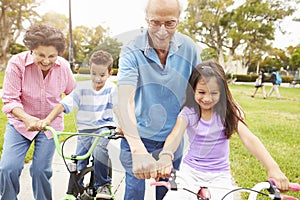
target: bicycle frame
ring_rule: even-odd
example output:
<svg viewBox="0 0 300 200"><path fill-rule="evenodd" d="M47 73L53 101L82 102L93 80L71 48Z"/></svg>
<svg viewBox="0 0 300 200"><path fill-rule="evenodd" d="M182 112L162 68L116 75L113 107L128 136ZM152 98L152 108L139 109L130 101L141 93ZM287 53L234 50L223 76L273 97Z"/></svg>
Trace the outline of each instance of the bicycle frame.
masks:
<svg viewBox="0 0 300 200"><path fill-rule="evenodd" d="M76 182L76 178L81 175L80 173L84 175L90 172L92 176L93 174L93 167L87 167L87 168L78 174L77 167L77 161L82 160L89 159L92 154L98 143L101 138L116 139L123 137L119 135L116 135L116 132L111 131L113 130L103 131L98 134L90 134L88 133L86 134L70 132L57 131L53 128L49 126L46 126L45 129L51 132L53 136L55 147L58 153L64 160L64 162L66 159L72 161L72 163L68 163L68 166L66 162L65 162L66 166L67 167L70 174L68 188L66 196L61 200L87 200L96 199L95 197L91 198L88 194L84 192L84 188L77 185L73 182ZM87 153L83 155L66 155L63 153L63 149L59 140L59 136L63 136L61 135L71 136L69 137L81 135L82 136L86 136L95 137L95 139L92 144ZM83 196L78 198L77 194ZM74 192L76 188L76 194L75 196ZM114 193L111 190L112 194ZM93 179L93 177L90 178Z"/></svg>

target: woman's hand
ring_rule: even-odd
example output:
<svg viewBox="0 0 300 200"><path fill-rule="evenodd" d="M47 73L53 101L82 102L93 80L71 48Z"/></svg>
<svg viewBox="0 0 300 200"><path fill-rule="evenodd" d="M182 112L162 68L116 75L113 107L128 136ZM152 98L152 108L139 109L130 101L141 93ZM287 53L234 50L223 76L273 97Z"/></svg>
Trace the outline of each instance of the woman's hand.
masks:
<svg viewBox="0 0 300 200"><path fill-rule="evenodd" d="M23 121L26 127L27 131L38 131L35 126L36 122L40 120L39 118L32 116L28 117L27 116L26 120L23 120Z"/></svg>
<svg viewBox="0 0 300 200"><path fill-rule="evenodd" d="M46 119L42 119L44 120L40 120L36 121L28 126L27 129L29 131L40 131L44 130L45 127L49 125L50 125L50 121Z"/></svg>

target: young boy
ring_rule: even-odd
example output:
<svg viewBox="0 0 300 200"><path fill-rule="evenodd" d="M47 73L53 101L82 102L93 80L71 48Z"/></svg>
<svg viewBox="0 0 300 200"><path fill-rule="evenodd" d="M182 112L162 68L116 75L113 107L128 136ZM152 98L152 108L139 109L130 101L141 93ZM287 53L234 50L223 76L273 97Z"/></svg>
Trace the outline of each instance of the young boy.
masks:
<svg viewBox="0 0 300 200"><path fill-rule="evenodd" d="M102 131L107 130L109 126L116 126L113 117L113 96L116 91L116 85L113 83L107 80L112 74L113 57L105 51L100 50L94 52L89 59L89 64L91 79L87 84L83 84L77 85L76 89L62 100L45 119L40 121L40 126L45 127L62 112L68 113L78 108L77 117L76 115L78 132L81 133L99 133ZM112 195L110 192L111 177L109 175L108 161L109 159L107 147L109 140L104 138L101 138L93 153L95 173L95 189L97 189L97 198L106 199L111 199ZM94 139L94 137L80 136L78 138L77 150L76 148L77 155L81 155L86 154ZM78 170L80 170L87 166L88 160L78 161Z"/></svg>

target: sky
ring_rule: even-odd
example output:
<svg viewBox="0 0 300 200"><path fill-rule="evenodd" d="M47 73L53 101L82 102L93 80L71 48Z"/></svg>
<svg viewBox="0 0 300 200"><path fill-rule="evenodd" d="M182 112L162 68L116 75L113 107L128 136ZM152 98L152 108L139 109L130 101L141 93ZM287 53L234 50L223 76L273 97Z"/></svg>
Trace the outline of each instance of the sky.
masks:
<svg viewBox="0 0 300 200"><path fill-rule="evenodd" d="M115 36L133 30L141 29L139 27L147 27L145 20L144 9L146 0L71 0L71 4L72 24L73 28L77 26L82 25L89 27L95 27L99 25L110 29L110 35ZM293 45L294 46L300 43L300 22L292 22L292 18L290 17L281 24L286 33L282 35L278 29L275 33L275 38L274 47L283 48ZM42 0L41 6L37 10L41 15L47 12L52 11L69 16L69 0ZM181 0L185 8L187 5L187 0ZM243 3L244 0L237 0L238 4ZM298 15L299 17L300 10L299 8Z"/></svg>

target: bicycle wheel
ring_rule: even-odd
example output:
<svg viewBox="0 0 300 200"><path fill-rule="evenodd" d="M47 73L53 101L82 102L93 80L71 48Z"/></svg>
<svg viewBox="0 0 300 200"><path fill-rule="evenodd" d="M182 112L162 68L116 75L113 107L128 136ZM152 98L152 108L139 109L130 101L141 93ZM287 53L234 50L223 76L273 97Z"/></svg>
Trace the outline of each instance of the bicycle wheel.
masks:
<svg viewBox="0 0 300 200"><path fill-rule="evenodd" d="M87 195L89 195L92 200L95 195L94 182L94 167L92 166L88 166L90 167L85 168L82 170L80 172L77 176L77 186L78 184L80 188L77 194L84 195L86 200L87 199L88 199ZM86 183L83 183L84 180L88 180L86 179L90 180Z"/></svg>

